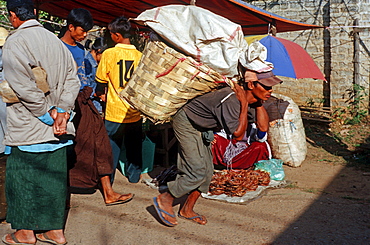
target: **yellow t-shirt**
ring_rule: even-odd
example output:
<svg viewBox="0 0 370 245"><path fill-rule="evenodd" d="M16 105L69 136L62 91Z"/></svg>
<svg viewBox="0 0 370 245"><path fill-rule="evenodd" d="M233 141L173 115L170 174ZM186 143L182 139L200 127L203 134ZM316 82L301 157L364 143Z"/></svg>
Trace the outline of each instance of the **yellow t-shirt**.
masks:
<svg viewBox="0 0 370 245"><path fill-rule="evenodd" d="M137 122L140 118L140 112L130 107L128 103L122 100L118 95L123 89L130 78L133 72L137 67L141 58L142 53L136 49L134 45L120 44L120 43L111 48L110 48L103 52L96 74L96 80L101 83L108 83L108 91L106 101L106 106L105 119L112 122L124 123Z"/></svg>

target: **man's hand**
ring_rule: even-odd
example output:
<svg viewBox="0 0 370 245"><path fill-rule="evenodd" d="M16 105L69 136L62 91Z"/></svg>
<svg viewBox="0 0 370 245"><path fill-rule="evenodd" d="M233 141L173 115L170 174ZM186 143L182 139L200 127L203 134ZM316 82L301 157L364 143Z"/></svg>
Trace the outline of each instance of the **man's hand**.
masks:
<svg viewBox="0 0 370 245"><path fill-rule="evenodd" d="M249 105L251 108L256 108L261 107L264 101L260 99L258 101Z"/></svg>
<svg viewBox="0 0 370 245"><path fill-rule="evenodd" d="M97 91L98 92L94 93L94 96L100 98L101 101L106 102L106 93L102 93Z"/></svg>
<svg viewBox="0 0 370 245"><path fill-rule="evenodd" d="M103 94L98 97L102 100L100 101L106 102L106 94Z"/></svg>
<svg viewBox="0 0 370 245"><path fill-rule="evenodd" d="M55 136L60 136L67 133L66 129L67 127L67 123L69 119L70 115L66 112L62 113L58 113L56 110L52 110L50 114L54 120L53 128Z"/></svg>
<svg viewBox="0 0 370 245"><path fill-rule="evenodd" d="M240 107L239 124L236 130L233 134L234 138L239 141L242 140L243 137L247 127L247 120L248 106L247 93L240 85L236 84L235 85L233 89L235 93L237 98L240 102Z"/></svg>
<svg viewBox="0 0 370 245"><path fill-rule="evenodd" d="M57 109L53 109L49 110L49 113L53 120L55 120L55 119L57 116Z"/></svg>
<svg viewBox="0 0 370 245"><path fill-rule="evenodd" d="M234 91L237 98L240 102L242 104L248 103L247 102L247 97L245 91L239 84L235 83L234 84L233 91Z"/></svg>

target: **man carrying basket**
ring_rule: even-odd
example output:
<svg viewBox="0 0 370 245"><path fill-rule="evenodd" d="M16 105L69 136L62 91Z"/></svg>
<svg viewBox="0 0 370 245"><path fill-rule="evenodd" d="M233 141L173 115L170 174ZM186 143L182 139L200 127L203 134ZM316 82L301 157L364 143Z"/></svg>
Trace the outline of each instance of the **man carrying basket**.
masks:
<svg viewBox="0 0 370 245"><path fill-rule="evenodd" d="M172 207L174 199L189 194L184 204L178 213L178 217L193 221L204 226L207 222L205 216L197 214L193 209L196 202L202 193L208 192L214 169L210 143L213 139L213 134L212 129L219 127L223 128L227 134L232 134L235 140L241 140L246 132L248 121L247 117L248 111L248 107L254 107L256 111L257 125L260 131L265 132L268 130L268 115L262 104L265 101L271 96L273 86L282 82L271 71L260 73L249 70L245 70L243 78L239 85L235 84L233 89L227 87L205 94L194 99L188 103L173 116L172 125L177 139L180 145L179 155L177 165L181 173L177 175L176 180L168 183L168 190L153 199L156 210L161 220L168 226L174 226L178 224Z"/></svg>

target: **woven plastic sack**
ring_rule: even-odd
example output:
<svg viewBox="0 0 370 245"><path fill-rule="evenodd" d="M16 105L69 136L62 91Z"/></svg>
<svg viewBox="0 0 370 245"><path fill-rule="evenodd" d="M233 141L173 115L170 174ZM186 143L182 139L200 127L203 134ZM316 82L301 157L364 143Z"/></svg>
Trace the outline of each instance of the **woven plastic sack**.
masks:
<svg viewBox="0 0 370 245"><path fill-rule="evenodd" d="M216 72L207 66L197 62L192 58L185 55L169 47L163 42L154 41L148 43L144 50L140 63L123 90L120 92L120 96L126 100L131 105L142 113L144 117L149 118L154 124L169 122L171 116L175 114L188 100L216 89L220 86L220 83L230 83L230 80Z"/></svg>
<svg viewBox="0 0 370 245"><path fill-rule="evenodd" d="M301 117L301 113L298 107L291 98L281 95L277 94L273 94L273 96L279 99L289 102L282 119L277 119L270 122L270 126L268 132L268 141L271 147L273 157L279 159L283 160L284 164L293 167L299 167L306 158L307 150L305 131ZM273 104L266 109L269 114L279 113L279 108L278 104Z"/></svg>

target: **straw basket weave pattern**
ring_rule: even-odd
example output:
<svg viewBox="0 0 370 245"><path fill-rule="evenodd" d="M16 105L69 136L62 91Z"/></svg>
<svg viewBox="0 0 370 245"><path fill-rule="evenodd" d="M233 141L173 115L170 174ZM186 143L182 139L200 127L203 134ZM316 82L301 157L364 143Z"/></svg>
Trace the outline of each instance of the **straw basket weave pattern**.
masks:
<svg viewBox="0 0 370 245"><path fill-rule="evenodd" d="M120 96L142 113L144 117L148 118L156 124L170 121L170 117L176 113L187 101L195 97L216 89L221 83L230 82L227 78L218 73L207 66L195 61L193 58L186 56L169 47L162 42L155 41L147 44L140 62L129 81L121 92Z"/></svg>

